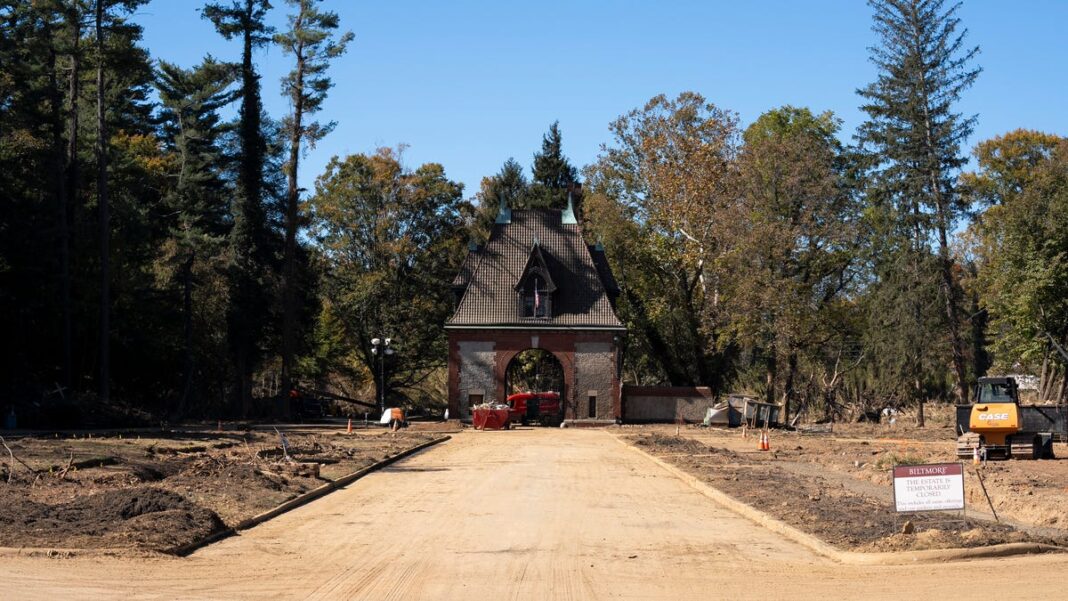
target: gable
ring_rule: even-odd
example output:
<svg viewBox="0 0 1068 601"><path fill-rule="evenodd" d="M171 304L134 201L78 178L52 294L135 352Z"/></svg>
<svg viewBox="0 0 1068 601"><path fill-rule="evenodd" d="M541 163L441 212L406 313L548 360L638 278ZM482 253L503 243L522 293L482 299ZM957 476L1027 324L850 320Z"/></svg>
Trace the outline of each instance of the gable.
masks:
<svg viewBox="0 0 1068 601"><path fill-rule="evenodd" d="M625 330L614 311L608 285L602 278L607 266L596 263L577 223L563 223L561 210L537 210L512 210L508 223L495 223L486 246L478 250L475 264L469 275L458 276L454 284L462 283L462 295L454 313L446 323L446 328L497 327L520 327ZM543 273L553 286L553 310L550 318L521 317L517 300L518 288L529 273Z"/></svg>
<svg viewBox="0 0 1068 601"><path fill-rule="evenodd" d="M550 293L556 291L556 286L541 249L540 242L535 238L534 242L532 246L525 266L515 284L514 289L518 292L526 288L529 281L534 278L540 278L546 290Z"/></svg>

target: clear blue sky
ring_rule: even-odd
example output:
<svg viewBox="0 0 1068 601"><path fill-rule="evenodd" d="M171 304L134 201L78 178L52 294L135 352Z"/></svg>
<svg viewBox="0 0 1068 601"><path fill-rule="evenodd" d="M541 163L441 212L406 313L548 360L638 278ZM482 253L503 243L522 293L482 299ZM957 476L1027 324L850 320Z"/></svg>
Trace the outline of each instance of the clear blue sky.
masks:
<svg viewBox="0 0 1068 601"><path fill-rule="evenodd" d="M324 5L340 14L343 29L353 30L357 39L330 70L335 83L319 119L338 121L337 129L306 157L300 180L309 190L331 156L372 151L379 146L409 145L404 159L411 167L428 161L443 163L450 178L465 183L465 196L474 195L483 176L495 173L509 156L527 166L550 122L560 120L566 154L578 167L594 161L601 144L609 142L608 122L660 93L699 92L721 107L737 111L745 125L768 109L787 104L832 111L844 120L843 137L848 139L863 117L855 90L873 80L875 72L867 59L867 47L875 43L868 6L860 0L747 1L454 1L335 0ZM1068 136L1068 0L966 0L960 12L971 43L981 47L978 63L985 71L960 104L961 112L980 115L977 130L968 145L1022 126ZM144 42L153 56L190 67L208 52L221 59L238 60L239 45L223 41L199 15L199 0L154 0L133 17L145 28ZM276 47L258 54L267 111L279 118L290 109L280 94L279 80L291 63ZM276 0L271 22L282 28L288 8L283 0Z"/></svg>

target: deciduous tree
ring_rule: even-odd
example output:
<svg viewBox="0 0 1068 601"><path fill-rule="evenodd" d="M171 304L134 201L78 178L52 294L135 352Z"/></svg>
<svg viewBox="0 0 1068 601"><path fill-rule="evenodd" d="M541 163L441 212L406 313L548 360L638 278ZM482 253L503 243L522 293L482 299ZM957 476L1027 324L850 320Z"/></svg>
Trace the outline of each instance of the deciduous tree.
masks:
<svg viewBox="0 0 1068 601"><path fill-rule="evenodd" d="M1068 349L1068 138L1032 131L1018 130L980 143L975 150L979 170L964 177L965 187L984 209L972 228L978 233L978 282L983 306L990 313L997 364L1007 370L1018 364L1043 374L1043 397L1066 400L1066 365L1052 343ZM1055 392L1050 384L1058 379L1060 373L1060 389Z"/></svg>
<svg viewBox="0 0 1068 601"><path fill-rule="evenodd" d="M620 312L656 371L650 377L680 385L710 385L718 389L729 377L728 361L733 349L723 336L724 315L720 302L723 272L719 270L731 236L721 218L732 199L736 160L740 142L736 115L708 103L702 96L688 91L673 99L660 95L612 123L613 145L603 147L596 163L586 171L589 188L585 207L591 233L602 240L621 288Z"/></svg>
<svg viewBox="0 0 1068 601"><path fill-rule="evenodd" d="M825 347L843 345L838 335L841 305L854 275L859 213L855 197L849 185L848 160L836 136L840 123L830 112L817 115L806 109L786 106L765 113L746 129L740 158L737 200L727 213L733 236L732 249L725 261L731 274L724 284L724 305L730 316L728 329L741 345L764 360L766 368L766 392L769 402L782 402L785 420L797 395L795 387L802 361L818 364L826 358ZM781 399L775 396L779 370L785 366Z"/></svg>
<svg viewBox="0 0 1068 601"><path fill-rule="evenodd" d="M466 201L462 200L462 186L449 180L440 164L425 164L414 170L404 168L395 152L385 149L372 156L353 155L344 159L334 158L316 182L316 193L307 201L312 228L324 261L322 289L331 319L345 331L343 339L351 352L343 355L357 357L368 372L376 368L376 358L371 352L370 338L377 336L394 336L396 353L388 359L386 388L393 394L418 396L420 389L447 358L443 324L452 309L450 283L464 251Z"/></svg>

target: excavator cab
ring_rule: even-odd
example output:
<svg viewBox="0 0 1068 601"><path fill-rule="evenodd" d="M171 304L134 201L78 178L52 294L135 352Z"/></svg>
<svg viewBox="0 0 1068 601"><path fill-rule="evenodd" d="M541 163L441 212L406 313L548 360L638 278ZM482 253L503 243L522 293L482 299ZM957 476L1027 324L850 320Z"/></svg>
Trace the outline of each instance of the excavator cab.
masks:
<svg viewBox="0 0 1068 601"><path fill-rule="evenodd" d="M1047 434L1023 431L1019 401L1019 391L1015 379L1010 377L981 377L977 382L975 402L972 406L969 421L969 431L958 438L957 453L961 458L971 456L978 450L984 457L995 458L1035 459L1052 454L1051 437Z"/></svg>
<svg viewBox="0 0 1068 601"><path fill-rule="evenodd" d="M1014 378L980 378L976 390L976 401L972 408L969 424L970 431L980 436L979 441L988 456L1009 456L1011 451L1009 438L1020 430L1018 390Z"/></svg>
<svg viewBox="0 0 1068 601"><path fill-rule="evenodd" d="M976 404L999 404L1010 403L1019 405L1018 388L1014 378L1008 377L983 377L978 380L976 388Z"/></svg>

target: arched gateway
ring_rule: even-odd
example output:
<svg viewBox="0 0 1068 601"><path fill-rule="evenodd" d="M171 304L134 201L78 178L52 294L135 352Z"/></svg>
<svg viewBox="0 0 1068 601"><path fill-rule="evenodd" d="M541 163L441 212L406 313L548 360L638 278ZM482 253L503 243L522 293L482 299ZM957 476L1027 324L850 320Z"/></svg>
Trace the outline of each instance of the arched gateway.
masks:
<svg viewBox="0 0 1068 601"><path fill-rule="evenodd" d="M530 349L542 349L552 354L561 365L564 420L577 424L615 422L621 418L620 343L626 331L613 309L618 290L600 245L587 247L569 199L567 210L510 210L503 203L485 247L472 246L453 284L458 306L445 326L449 341L449 414L470 420L470 407L483 402L506 400L508 368L517 354Z"/></svg>

